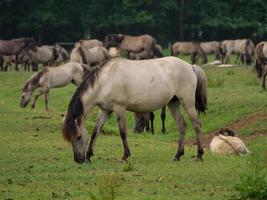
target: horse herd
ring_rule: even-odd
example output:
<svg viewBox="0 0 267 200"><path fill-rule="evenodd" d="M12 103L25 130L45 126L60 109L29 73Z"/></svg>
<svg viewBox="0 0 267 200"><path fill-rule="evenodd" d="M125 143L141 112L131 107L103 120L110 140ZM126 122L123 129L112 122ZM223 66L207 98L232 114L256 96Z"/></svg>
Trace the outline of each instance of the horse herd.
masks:
<svg viewBox="0 0 267 200"><path fill-rule="evenodd" d="M8 70L9 63L14 62L18 71L18 64L25 64L24 70L29 70L29 65L32 64L32 70L38 70L38 64L53 66L60 65L56 67L46 67L26 81L21 94L20 107L26 107L31 100L32 93L37 89L39 90L31 104L34 109L36 101L40 95L44 95L46 108L48 111L48 96L50 88L62 87L70 83L76 84L77 88L69 104L63 127L63 134L65 139L72 144L74 159L77 163L91 162L96 139L109 116L114 112L117 118L124 151L122 160L127 160L131 154L127 139L126 118L126 111L134 112L136 120L134 131L141 132L145 129L150 130L149 119L151 123L151 131L154 131L153 124L154 116L153 111L162 109L161 117L162 121L162 132L165 132L165 108L168 107L176 123L180 133L178 148L173 160L179 160L184 153L184 140L186 128L186 123L180 110L180 106L184 107L194 127L198 149L196 159L202 161L203 147L200 139L201 131L201 125L198 113L207 110L207 81L205 73L200 67L195 64L200 57L202 64L207 62L207 54L214 54L216 59L221 59L223 63L227 63L231 54L237 54L237 62L251 64L255 53L256 62L255 67L262 80L262 87L265 88L265 79L267 72L267 42L262 42L255 47L254 43L249 39L233 40L227 40L220 42L175 42L171 47L171 57L164 57L162 48L152 36L148 35L134 36L118 34L106 35L104 43L96 39L88 40L80 40L76 42L70 54L61 46L57 43L51 46L47 45L37 47L33 38L24 38L9 40L0 40L0 46L1 70ZM89 141L84 122L96 105L100 110L99 115ZM176 57L180 54L191 55L192 65ZM127 59L120 57L121 51L125 54Z"/></svg>

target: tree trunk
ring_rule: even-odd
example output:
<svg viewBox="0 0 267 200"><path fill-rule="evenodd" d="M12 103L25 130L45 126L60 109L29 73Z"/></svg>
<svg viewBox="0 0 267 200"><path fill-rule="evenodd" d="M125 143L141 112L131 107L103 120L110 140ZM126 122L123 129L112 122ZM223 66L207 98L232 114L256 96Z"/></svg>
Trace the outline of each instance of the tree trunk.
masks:
<svg viewBox="0 0 267 200"><path fill-rule="evenodd" d="M183 25L184 11L184 0L179 0L180 2L180 10L179 25L179 33L180 41L183 41L184 39L184 34L183 29L184 29Z"/></svg>

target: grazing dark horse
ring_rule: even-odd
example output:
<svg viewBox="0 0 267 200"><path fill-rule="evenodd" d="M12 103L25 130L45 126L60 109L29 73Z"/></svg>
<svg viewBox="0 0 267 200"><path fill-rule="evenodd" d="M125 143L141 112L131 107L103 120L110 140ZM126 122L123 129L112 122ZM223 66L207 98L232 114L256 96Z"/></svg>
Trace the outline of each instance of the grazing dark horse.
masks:
<svg viewBox="0 0 267 200"><path fill-rule="evenodd" d="M18 39L6 40L0 40L0 55L15 55L16 57L16 63L18 63L18 59L17 56L24 50L28 51L27 50L31 49L34 51L36 51L36 43L34 39L32 38L16 38ZM16 64L16 70L18 70L18 66Z"/></svg>
<svg viewBox="0 0 267 200"><path fill-rule="evenodd" d="M167 105L180 131L180 137L178 149L176 154L173 160L179 160L184 153L184 140L186 128L186 123L182 114L179 108L181 104L187 113L195 129L198 148L197 159L202 161L203 149L200 137L201 133L201 125L198 112L204 112L207 108L207 80L204 72L199 66L193 66L179 58L171 57L145 60L129 60L121 58L114 58L110 60L103 66L86 77L74 94L69 104L68 110L63 127L63 135L66 140L71 143L75 162L79 163L90 162L93 154L96 138L100 133L102 128L112 112L116 114L124 150L122 160L126 161L131 155L127 140L126 119L126 111L137 112L152 112ZM101 109L89 143L87 131L85 125L85 121L96 105Z"/></svg>
<svg viewBox="0 0 267 200"><path fill-rule="evenodd" d="M256 56L255 68L257 72L258 76L261 80L261 86L265 91L265 81L267 73L267 42L261 42L256 46L255 51L255 58Z"/></svg>
<svg viewBox="0 0 267 200"><path fill-rule="evenodd" d="M157 43L155 39L150 35L147 34L138 36L134 36L119 34L110 34L105 37L105 46L107 49L111 47L118 47L122 50L126 52L127 56L127 58L131 59L130 53L134 53L134 54L138 55L138 60L147 59L153 58L155 55L159 57L163 57L162 53L161 53L157 47Z"/></svg>
<svg viewBox="0 0 267 200"><path fill-rule="evenodd" d="M197 60L196 58L199 56L201 59L201 63L203 64L207 63L207 57L205 53L198 42L176 42L172 45L171 50L171 55L174 56L178 56L178 54L191 55L191 63L194 64L198 61Z"/></svg>

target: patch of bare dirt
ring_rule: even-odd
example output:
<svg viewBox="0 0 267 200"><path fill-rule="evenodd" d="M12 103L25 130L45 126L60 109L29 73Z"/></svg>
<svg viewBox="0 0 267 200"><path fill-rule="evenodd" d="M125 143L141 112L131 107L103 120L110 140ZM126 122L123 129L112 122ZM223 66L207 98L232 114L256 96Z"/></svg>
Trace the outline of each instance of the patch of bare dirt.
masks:
<svg viewBox="0 0 267 200"><path fill-rule="evenodd" d="M220 128L229 128L238 132L238 130L242 130L241 129L253 124L257 122L257 121L261 121L267 118L267 112L255 112L257 113L253 113L241 118L238 120L223 127ZM250 141L255 139L259 137L266 136L267 134L267 130L255 130L248 136L238 136L244 141ZM220 129L218 129L202 136L202 142L205 147L208 148L211 141L214 136ZM190 146L195 145L195 139L192 139L189 143Z"/></svg>

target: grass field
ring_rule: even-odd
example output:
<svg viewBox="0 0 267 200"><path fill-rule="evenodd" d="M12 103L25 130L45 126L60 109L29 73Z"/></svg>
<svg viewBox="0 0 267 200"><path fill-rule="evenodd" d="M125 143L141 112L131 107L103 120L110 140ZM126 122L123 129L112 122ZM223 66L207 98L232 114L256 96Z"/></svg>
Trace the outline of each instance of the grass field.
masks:
<svg viewBox="0 0 267 200"><path fill-rule="evenodd" d="M0 192L0 199L94 199L142 199L146 200L173 199L189 200L214 199L230 199L238 195L236 185L246 187L245 191L253 190L255 183L263 184L267 177L267 135L247 141L247 145L252 154L244 157L212 155L206 147L203 163L195 162L192 158L196 153L196 146L186 145L185 153L180 162L173 162L172 158L176 152L178 135L175 124L168 111L166 124L167 134L161 134L159 112L156 113L155 125L156 135L132 133L133 123L133 113L128 113L128 128L129 144L133 154L128 163L120 163L116 161L122 156L122 147L115 117L111 117L105 126L102 135L98 138L92 164L79 165L74 163L71 146L63 140L61 131L62 125L61 113L66 111L70 99L75 89L72 85L50 91L49 112L45 112L44 101L41 96L34 111L29 108L23 109L19 107L20 92L25 81L30 77L31 73L19 72L0 73ZM209 85L208 91L209 107L206 115L201 115L203 134L208 134L213 131L255 112L267 112L267 92L261 90L256 74L250 67L221 68L205 67ZM267 118L251 122L249 121L237 130L241 136L246 136L258 131L267 132ZM97 109L95 109L91 118L87 120L87 127L90 133L96 119ZM194 138L194 132L189 121L186 135L187 141Z"/></svg>

